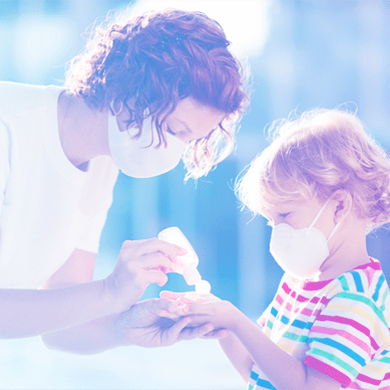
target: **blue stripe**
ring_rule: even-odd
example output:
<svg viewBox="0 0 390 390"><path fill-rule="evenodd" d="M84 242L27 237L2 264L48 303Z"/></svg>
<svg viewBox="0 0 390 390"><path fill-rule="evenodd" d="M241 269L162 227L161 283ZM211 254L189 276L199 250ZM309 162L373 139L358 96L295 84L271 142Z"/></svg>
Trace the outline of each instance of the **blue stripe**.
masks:
<svg viewBox="0 0 390 390"><path fill-rule="evenodd" d="M349 348L344 345L337 342L331 339L327 338L308 338L307 340L308 344L312 343L312 341L316 341L319 343L327 345L338 350L342 352L354 360L362 366L365 366L366 364L365 360L359 355ZM337 352L333 354L337 356Z"/></svg>
<svg viewBox="0 0 390 390"><path fill-rule="evenodd" d="M355 271L351 272L351 273L354 279L356 287L358 292L364 292L364 289L363 289L361 277L359 273Z"/></svg>
<svg viewBox="0 0 390 390"><path fill-rule="evenodd" d="M296 320L293 321L292 326L293 326L300 329L304 329L306 327L306 323L302 321L296 319Z"/></svg>
<svg viewBox="0 0 390 390"><path fill-rule="evenodd" d="M376 302L378 299L380 289L382 286L385 280L385 277L382 273L378 281L375 292L373 296L373 300Z"/></svg>
<svg viewBox="0 0 390 390"><path fill-rule="evenodd" d="M273 390L277 390L270 382L262 379L258 379L257 383L256 383L257 385L267 389Z"/></svg>
<svg viewBox="0 0 390 390"><path fill-rule="evenodd" d="M300 329L311 329L313 322L305 322L297 319L293 321L292 326L296 327Z"/></svg>
<svg viewBox="0 0 390 390"><path fill-rule="evenodd" d="M276 318L278 314L278 312L273 306L271 309L271 314Z"/></svg>
<svg viewBox="0 0 390 390"><path fill-rule="evenodd" d="M282 315L282 318L281 316L280 321L284 324L288 324L290 322L289 318L285 317L287 316Z"/></svg>
<svg viewBox="0 0 390 390"><path fill-rule="evenodd" d="M256 372L252 371L251 370L250 379L253 379L254 381L258 381L256 380L260 377L259 376Z"/></svg>

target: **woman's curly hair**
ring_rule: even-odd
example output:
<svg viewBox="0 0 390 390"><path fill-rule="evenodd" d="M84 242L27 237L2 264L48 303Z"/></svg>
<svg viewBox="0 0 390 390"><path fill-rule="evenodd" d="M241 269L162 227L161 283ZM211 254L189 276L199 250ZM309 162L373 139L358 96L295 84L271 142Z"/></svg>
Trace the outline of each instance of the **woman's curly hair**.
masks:
<svg viewBox="0 0 390 390"><path fill-rule="evenodd" d="M261 214L264 209L295 198L312 196L322 200L329 199L336 190L345 189L352 195L355 214L360 218L369 219L368 231L390 221L390 162L388 154L365 130L362 123L354 114L338 110L317 109L305 113L296 120L283 120L274 123L271 129L273 140L272 144L253 160L247 172L236 184L236 192L242 203L255 212Z"/></svg>
<svg viewBox="0 0 390 390"><path fill-rule="evenodd" d="M229 43L221 26L201 12L189 12L171 9L156 12L151 11L134 18L117 17L114 22L107 21L93 31L84 51L70 62L65 84L72 93L81 98L92 108L102 110L110 106L114 100L120 100L131 115L127 128L136 127L141 134L143 121L147 115L152 115L160 141L159 146L165 141L161 127L165 117L174 110L179 100L190 96L201 104L214 108L227 115L217 129L213 130L206 139L192 141L183 158L187 168L187 177L197 178L206 174L216 164L230 154L234 146L234 136L238 128L239 121L249 100L247 89L247 77L241 65L228 49ZM163 112L169 113L162 117Z"/></svg>

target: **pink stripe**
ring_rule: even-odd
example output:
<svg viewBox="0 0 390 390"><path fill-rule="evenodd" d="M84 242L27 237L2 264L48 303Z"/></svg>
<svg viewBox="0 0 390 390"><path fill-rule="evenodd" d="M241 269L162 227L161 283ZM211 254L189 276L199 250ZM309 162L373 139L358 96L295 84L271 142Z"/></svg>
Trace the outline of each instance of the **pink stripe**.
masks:
<svg viewBox="0 0 390 390"><path fill-rule="evenodd" d="M311 328L311 332L316 332L321 334L334 335L339 335L347 340L351 341L354 344L359 347L363 350L371 357L371 350L369 346L361 340L355 336L348 332L342 330L334 329L326 327L318 326L312 326Z"/></svg>
<svg viewBox="0 0 390 390"><path fill-rule="evenodd" d="M282 288L286 293L286 294L290 294L291 290L287 284L285 283L283 283Z"/></svg>
<svg viewBox="0 0 390 390"><path fill-rule="evenodd" d="M350 378L333 367L328 365L317 359L311 356L307 356L304 361L303 363L308 366L319 371L328 376L334 379L340 383L346 388L348 387L348 386L351 382Z"/></svg>
<svg viewBox="0 0 390 390"><path fill-rule="evenodd" d="M362 374L358 374L356 380L370 384L378 386L381 384L382 380L377 380L375 379Z"/></svg>
<svg viewBox="0 0 390 390"><path fill-rule="evenodd" d="M371 336L369 329L368 329L364 326L356 321L344 317L336 316L332 316L322 315L322 314L318 316L316 321L320 321L324 322L327 321L348 325L354 328L358 331L362 333L367 336L370 340L371 345L374 350L378 350L379 348L378 344L376 342Z"/></svg>
<svg viewBox="0 0 390 390"><path fill-rule="evenodd" d="M362 388L359 384L355 382L351 382L351 383L348 388L348 389L361 390L368 390L366 389Z"/></svg>
<svg viewBox="0 0 390 390"><path fill-rule="evenodd" d="M277 293L276 299L275 297L276 302L280 304L281 306L283 303L284 302L282 297L278 294Z"/></svg>
<svg viewBox="0 0 390 390"><path fill-rule="evenodd" d="M309 299L301 295L298 295L297 300L297 301L301 302L305 302L309 301Z"/></svg>
<svg viewBox="0 0 390 390"><path fill-rule="evenodd" d="M314 291L323 289L326 285L330 283L333 280L326 280L324 281L315 281L317 282L310 281L306 281L303 286L303 289L307 291Z"/></svg>
<svg viewBox="0 0 390 390"><path fill-rule="evenodd" d="M311 317L313 313L313 310L307 309L309 308L304 308L301 312L301 314L307 316L307 317Z"/></svg>
<svg viewBox="0 0 390 390"><path fill-rule="evenodd" d="M263 328L264 328L266 321L267 320L263 317L262 317L259 322L260 327Z"/></svg>

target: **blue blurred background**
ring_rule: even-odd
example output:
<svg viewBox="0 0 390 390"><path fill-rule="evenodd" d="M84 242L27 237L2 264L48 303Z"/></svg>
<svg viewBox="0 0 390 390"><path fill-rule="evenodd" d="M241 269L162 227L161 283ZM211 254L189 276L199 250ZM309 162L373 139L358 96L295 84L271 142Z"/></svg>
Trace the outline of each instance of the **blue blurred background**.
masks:
<svg viewBox="0 0 390 390"><path fill-rule="evenodd" d="M120 174L115 188L114 199L102 236L95 278L105 277L113 268L122 242L126 239L138 239L156 236L160 230L170 226L179 226L198 253L200 260L199 269L203 277L211 283L214 294L233 303L252 319L256 319L273 297L282 273L267 251L270 231L261 217L253 218L250 212L242 211L232 189L236 176L267 144L263 128L275 119L288 116L293 109L300 112L317 107L334 108L344 103L355 110L379 142L387 149L389 145L390 102L388 73L390 69L390 6L388 1L300 0L154 0L131 1L133 12L170 7L203 11L222 24L237 56L251 66L253 92L251 108L242 122L235 152L206 177L196 182L183 182L185 172L183 165L160 177L149 179L133 179ZM156 350L124 348L90 357L73 356L46 350L37 339L0 341L0 388L59 389L73 388L186 389L234 389L243 387L243 383L223 355L215 341L198 340ZM0 0L0 79L35 84L62 84L67 62L84 47L84 30L96 21L103 21L108 10L125 10L129 1L110 0ZM386 274L390 279L390 235L383 229L368 237L369 253L381 261ZM180 275L170 275L168 284L163 288L178 291L190 290ZM150 285L143 298L156 297L162 289Z"/></svg>

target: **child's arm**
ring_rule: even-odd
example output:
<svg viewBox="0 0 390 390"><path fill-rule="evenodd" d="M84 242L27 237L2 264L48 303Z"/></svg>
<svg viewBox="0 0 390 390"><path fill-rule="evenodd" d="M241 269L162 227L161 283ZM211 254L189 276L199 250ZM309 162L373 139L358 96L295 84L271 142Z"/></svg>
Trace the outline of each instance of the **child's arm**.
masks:
<svg viewBox="0 0 390 390"><path fill-rule="evenodd" d="M220 339L219 342L225 354L228 358L234 367L247 383L249 379L253 362L251 358L246 350L241 343L234 334L230 333L227 337Z"/></svg>
<svg viewBox="0 0 390 390"><path fill-rule="evenodd" d="M251 359L262 371L269 379L270 382L279 390L335 390L340 388L340 383L326 375L308 367L297 359L290 355L279 347L262 332L260 328L249 319L229 302L225 301L211 301L213 302L197 303L198 302L189 303L186 311L187 315L191 315L191 326L202 323L212 323L215 329L224 328L230 331L242 345ZM239 371L245 379L249 377L248 373L245 374L245 360L242 362L238 362L239 356L233 358L232 363ZM245 359L245 355L241 356ZM240 372L243 371L244 375Z"/></svg>

